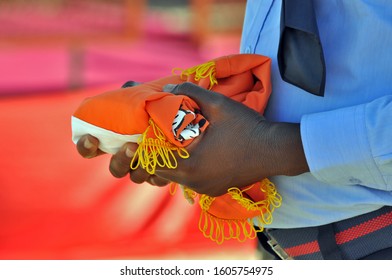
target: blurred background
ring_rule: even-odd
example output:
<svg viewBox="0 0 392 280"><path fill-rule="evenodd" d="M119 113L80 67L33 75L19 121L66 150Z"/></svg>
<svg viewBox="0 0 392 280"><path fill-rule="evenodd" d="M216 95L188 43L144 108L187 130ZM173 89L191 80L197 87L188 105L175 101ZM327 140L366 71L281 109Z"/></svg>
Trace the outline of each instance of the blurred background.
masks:
<svg viewBox="0 0 392 280"><path fill-rule="evenodd" d="M70 117L81 101L86 97L119 87L128 80L143 82L169 75L174 67L186 68L219 56L238 52L246 0L173 0L167 1L149 0L0 0L0 148L0 259L258 259L255 240L242 243L231 241L219 246L203 237L198 228L199 208L188 204L180 193L172 197L166 188L156 188L147 184L133 185L128 178L116 179L108 172L109 155L87 160L79 156L71 139Z"/></svg>

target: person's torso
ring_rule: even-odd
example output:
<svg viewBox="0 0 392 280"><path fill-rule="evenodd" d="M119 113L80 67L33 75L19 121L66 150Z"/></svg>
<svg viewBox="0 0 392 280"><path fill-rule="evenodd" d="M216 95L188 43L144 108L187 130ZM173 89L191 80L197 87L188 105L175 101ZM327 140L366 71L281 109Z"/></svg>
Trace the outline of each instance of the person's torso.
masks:
<svg viewBox="0 0 392 280"><path fill-rule="evenodd" d="M357 105L368 102L385 95L392 94L392 2L387 0L369 1L346 0L332 1L314 0L315 9L321 41L323 46L327 72L325 93L325 97L318 97L282 81L278 68L277 57L280 29L281 0L248 0L241 47L241 53L256 53L272 57L272 92L265 115L269 121L292 122L299 123L303 115ZM392 195L385 195L385 192L356 185L348 186L330 185L319 181L309 173L294 177L280 176L272 178L283 198L283 205L274 212L274 221L269 227L284 228L313 226L339 220L375 210L384 205L392 205Z"/></svg>

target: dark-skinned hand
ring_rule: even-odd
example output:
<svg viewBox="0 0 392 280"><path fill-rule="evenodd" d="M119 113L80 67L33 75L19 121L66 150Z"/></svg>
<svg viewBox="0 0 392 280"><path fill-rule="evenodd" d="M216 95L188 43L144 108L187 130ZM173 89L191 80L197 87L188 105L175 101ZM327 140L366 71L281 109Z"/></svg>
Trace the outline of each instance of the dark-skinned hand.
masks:
<svg viewBox="0 0 392 280"><path fill-rule="evenodd" d="M199 105L202 113L210 123L207 129L187 147L191 157L187 159L178 158L178 165L177 169L157 168L155 174L151 175L141 168L130 170L130 163L138 144L130 143L125 144L120 151L111 157L109 168L114 177L123 177L130 173L130 179L136 183L146 182L158 186L163 186L172 181L189 187L198 193L216 196L224 194L229 187L244 187L267 177L278 175L294 176L309 171L301 141L299 124L268 122L258 113L244 105L220 94L206 90L191 83L184 83L179 85L167 85L164 90L175 94L187 95ZM85 135L77 143L78 152L85 158L90 158L103 154L98 148L99 140L90 135Z"/></svg>

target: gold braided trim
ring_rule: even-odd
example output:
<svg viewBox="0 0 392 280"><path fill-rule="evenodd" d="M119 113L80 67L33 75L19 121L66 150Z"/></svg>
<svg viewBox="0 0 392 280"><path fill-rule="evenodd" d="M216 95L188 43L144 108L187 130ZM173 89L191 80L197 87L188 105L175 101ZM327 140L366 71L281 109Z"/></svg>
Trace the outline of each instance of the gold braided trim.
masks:
<svg viewBox="0 0 392 280"><path fill-rule="evenodd" d="M199 220L199 228L203 235L218 244L222 244L225 240L234 239L240 242L243 242L249 239L253 239L257 236L257 232L260 232L264 230L264 226L272 223L273 219L272 214L276 207L280 207L282 199L281 195L276 190L274 184L267 179L263 179L261 182L260 190L267 193L266 196L266 200L255 202L243 196L244 192L253 186L241 190L237 188L230 188L228 192L234 200L246 209L250 211L259 211L261 214L251 219L246 219L242 220L234 219L222 219L212 215L208 211L215 198L204 195L200 196L199 204L202 210ZM258 225L259 229L254 228L255 223Z"/></svg>
<svg viewBox="0 0 392 280"><path fill-rule="evenodd" d="M188 203L193 205L198 194L194 191L189 188L188 188L183 185L172 182L169 185L169 193L174 196L177 190L177 186L179 186L183 193L184 198L188 201Z"/></svg>
<svg viewBox="0 0 392 280"><path fill-rule="evenodd" d="M216 66L214 61L210 61L190 68L189 69L175 68L172 71L173 74L176 74L177 71L180 71L180 77L182 80L186 80L188 76L194 75L194 81L198 81L203 78L209 78L210 82L209 90L210 88L211 90L214 85L218 84L218 82L216 78Z"/></svg>
<svg viewBox="0 0 392 280"><path fill-rule="evenodd" d="M144 169L150 174L154 174L157 166L162 167L167 167L174 170L177 166L177 160L175 155L175 151L180 158L189 158L189 154L185 148L181 148L176 146L169 142L164 134L160 128L156 125L152 119L149 120L149 125L142 135L140 137L138 142L139 146L135 153L135 155L132 159L129 167L133 170L137 169L140 165ZM150 129L154 130L153 131L154 138L150 138L147 136Z"/></svg>
<svg viewBox="0 0 392 280"><path fill-rule="evenodd" d="M240 242L244 242L249 239L254 239L257 235L256 236L257 231L255 229L251 220L231 220L221 219L214 216L203 210L200 215L199 224L199 228L205 237L210 239L218 244L222 244L225 240L234 239Z"/></svg>

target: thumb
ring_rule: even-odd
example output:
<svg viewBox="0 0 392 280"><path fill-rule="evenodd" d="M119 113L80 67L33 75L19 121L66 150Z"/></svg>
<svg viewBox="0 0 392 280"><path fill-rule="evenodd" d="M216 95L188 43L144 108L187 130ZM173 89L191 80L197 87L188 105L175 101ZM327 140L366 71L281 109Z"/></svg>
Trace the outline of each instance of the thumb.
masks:
<svg viewBox="0 0 392 280"><path fill-rule="evenodd" d="M169 92L178 95L184 95L189 97L197 103L205 116L208 117L207 115L213 114L212 109L215 107L214 104L218 105L222 103L222 99L226 98L224 95L205 89L190 82L186 82L181 84L168 84L163 87L164 92Z"/></svg>

